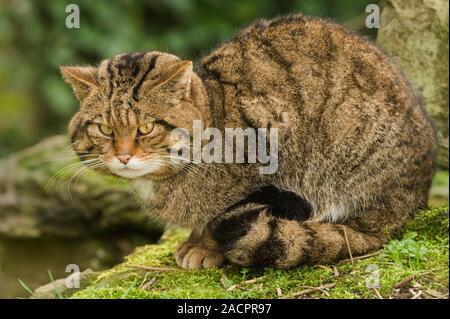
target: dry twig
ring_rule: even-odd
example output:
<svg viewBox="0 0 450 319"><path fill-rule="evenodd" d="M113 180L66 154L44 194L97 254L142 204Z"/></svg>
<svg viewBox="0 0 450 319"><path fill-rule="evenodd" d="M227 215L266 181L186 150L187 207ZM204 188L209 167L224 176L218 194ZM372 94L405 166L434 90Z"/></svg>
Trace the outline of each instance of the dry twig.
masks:
<svg viewBox="0 0 450 319"><path fill-rule="evenodd" d="M415 275L411 275L407 277L402 280L396 284L394 285L394 289L397 289L402 287L409 283L413 280L415 279Z"/></svg>
<svg viewBox="0 0 450 319"><path fill-rule="evenodd" d="M281 299L285 299L294 298L298 297L302 295L309 294L309 293L319 291L328 295L328 292L325 290L328 289L333 288L336 284L334 283L330 283L332 284L328 284L316 287L307 286L303 286L304 290L294 293L290 294L280 298Z"/></svg>
<svg viewBox="0 0 450 319"><path fill-rule="evenodd" d="M246 290L247 290L246 288L242 287L243 285L252 284L257 282L266 278L266 275L259 277L244 281L241 282L237 284L233 285L232 285L225 290L227 291L231 291L237 288L239 289Z"/></svg>
<svg viewBox="0 0 450 319"><path fill-rule="evenodd" d="M342 260L338 263L343 263L354 260L353 261L357 260L366 259L380 254L381 251L377 251L377 252L372 253L356 257L352 257L354 258L350 259L351 258Z"/></svg>
<svg viewBox="0 0 450 319"><path fill-rule="evenodd" d="M384 299L381 294L379 290L377 289L379 288L373 288L374 291L378 299Z"/></svg>
<svg viewBox="0 0 450 319"><path fill-rule="evenodd" d="M344 236L348 250L349 255L351 263L353 264L354 263L354 259L353 258L352 253L349 242L346 230L346 226L342 226L343 231L344 235Z"/></svg>

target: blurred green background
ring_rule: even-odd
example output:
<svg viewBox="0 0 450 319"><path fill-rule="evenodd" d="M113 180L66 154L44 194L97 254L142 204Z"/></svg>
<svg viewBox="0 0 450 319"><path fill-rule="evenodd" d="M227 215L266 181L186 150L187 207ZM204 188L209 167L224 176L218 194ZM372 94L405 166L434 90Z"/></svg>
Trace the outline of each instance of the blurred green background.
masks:
<svg viewBox="0 0 450 319"><path fill-rule="evenodd" d="M366 5L374 0L261 0L257 1L189 0L108 1L104 0L50 1L0 0L0 157L30 145L51 134L64 133L68 121L78 106L69 87L64 84L59 73L59 65L88 64L97 64L101 59L125 52L152 50L167 51L185 58L196 60L241 28L256 19L264 17L268 18L284 14L300 12L314 16L330 17L342 23L364 14ZM66 5L76 3L80 9L80 29L69 29L65 27Z"/></svg>

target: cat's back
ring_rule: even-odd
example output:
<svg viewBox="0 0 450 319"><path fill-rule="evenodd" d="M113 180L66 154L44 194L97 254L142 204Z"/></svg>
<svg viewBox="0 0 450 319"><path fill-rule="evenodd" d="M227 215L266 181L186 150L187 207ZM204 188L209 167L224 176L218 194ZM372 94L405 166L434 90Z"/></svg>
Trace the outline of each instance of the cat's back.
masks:
<svg viewBox="0 0 450 319"><path fill-rule="evenodd" d="M293 15L270 20L259 20L237 33L233 39L224 43L203 59L201 65L203 76L215 100L216 113L221 114L223 118L234 117L235 109L243 106L239 112L255 113L250 104L262 106L266 104L268 110L285 104L284 111L302 112L312 127L323 123L315 123L317 119L325 120L330 119L329 127L333 130L337 109L350 117L347 122L371 119L378 122L381 117L396 119L395 114L407 114L409 108L413 107L415 120L427 125L415 95L403 75L376 46L336 24L325 20L299 15Z"/></svg>
<svg viewBox="0 0 450 319"><path fill-rule="evenodd" d="M202 68L218 77L226 83L241 83L246 80L252 83L265 81L279 82L280 78L291 77L321 77L327 68L333 67L334 73L346 73L365 64L375 64L384 59L380 51L374 46L336 24L326 20L298 15L292 15L268 20L259 20L239 32L229 41L224 43L202 60Z"/></svg>

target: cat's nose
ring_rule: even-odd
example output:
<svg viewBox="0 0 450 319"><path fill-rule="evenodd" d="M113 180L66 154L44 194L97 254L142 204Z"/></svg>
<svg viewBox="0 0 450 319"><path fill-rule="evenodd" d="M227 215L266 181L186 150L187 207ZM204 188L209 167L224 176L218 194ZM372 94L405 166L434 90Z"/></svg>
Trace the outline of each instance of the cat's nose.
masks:
<svg viewBox="0 0 450 319"><path fill-rule="evenodd" d="M117 157L120 161L121 163L126 164L128 163L132 156L127 154L125 155L117 155Z"/></svg>

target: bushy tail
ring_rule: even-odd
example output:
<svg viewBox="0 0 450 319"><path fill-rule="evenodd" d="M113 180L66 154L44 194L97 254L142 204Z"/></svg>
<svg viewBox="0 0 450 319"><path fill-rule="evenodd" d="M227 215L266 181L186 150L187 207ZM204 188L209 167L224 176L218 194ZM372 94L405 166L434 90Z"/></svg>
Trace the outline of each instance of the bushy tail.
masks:
<svg viewBox="0 0 450 319"><path fill-rule="evenodd" d="M386 235L381 232L373 232L364 233L356 230L350 225L311 222L288 219L272 215L267 207L256 205L251 206L247 205L237 212L222 218L211 225L212 233L229 262L242 266L251 266L255 267L270 266L281 268L289 268L298 266L302 264L311 264L330 263L353 256L362 255L380 248L386 240Z"/></svg>

